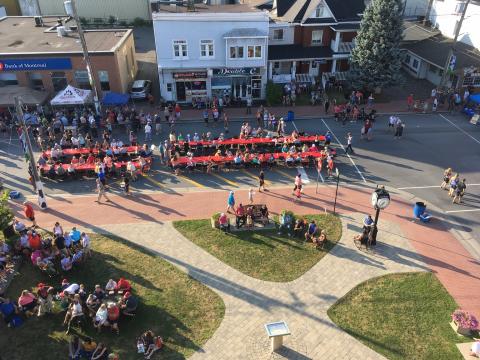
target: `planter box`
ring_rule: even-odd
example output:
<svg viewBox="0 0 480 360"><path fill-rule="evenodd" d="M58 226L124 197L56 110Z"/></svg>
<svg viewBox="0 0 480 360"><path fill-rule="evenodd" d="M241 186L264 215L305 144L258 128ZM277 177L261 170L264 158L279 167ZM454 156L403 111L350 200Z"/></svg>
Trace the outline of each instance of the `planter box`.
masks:
<svg viewBox="0 0 480 360"><path fill-rule="evenodd" d="M459 326L453 321L451 321L450 324L457 334L459 334L465 336L470 336L471 334L471 330L467 328L464 328Z"/></svg>

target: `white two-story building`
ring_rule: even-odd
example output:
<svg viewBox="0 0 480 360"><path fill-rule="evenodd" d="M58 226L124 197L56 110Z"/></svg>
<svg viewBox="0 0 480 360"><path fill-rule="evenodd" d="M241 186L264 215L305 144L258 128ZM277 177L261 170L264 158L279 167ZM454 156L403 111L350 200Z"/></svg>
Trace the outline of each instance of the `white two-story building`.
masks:
<svg viewBox="0 0 480 360"><path fill-rule="evenodd" d="M249 97L256 99L263 99L267 80L267 72L269 19L267 13L244 4L228 5L213 5L195 4L194 9L179 5L162 5L152 15L155 37L160 89L163 98L168 101L190 102L194 99L201 101L214 96L229 96L233 99L245 99Z"/></svg>

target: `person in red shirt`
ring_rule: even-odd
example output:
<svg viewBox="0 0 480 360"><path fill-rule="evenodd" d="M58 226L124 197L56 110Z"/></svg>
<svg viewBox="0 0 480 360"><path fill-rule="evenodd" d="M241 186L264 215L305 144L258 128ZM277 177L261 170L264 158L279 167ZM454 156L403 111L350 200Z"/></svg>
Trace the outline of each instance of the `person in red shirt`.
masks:
<svg viewBox="0 0 480 360"><path fill-rule="evenodd" d="M407 98L407 107L408 111L412 111L413 110L414 100L413 94L410 94Z"/></svg>
<svg viewBox="0 0 480 360"><path fill-rule="evenodd" d="M131 286L127 279L122 278L121 277L117 283L116 290L118 291L127 292L131 290Z"/></svg>
<svg viewBox="0 0 480 360"><path fill-rule="evenodd" d="M95 156L94 158L93 154L90 154L87 159L86 163L90 165L93 165L95 162Z"/></svg>
<svg viewBox="0 0 480 360"><path fill-rule="evenodd" d="M24 207L24 211L25 217L32 221L34 227L36 227L37 226L35 218L35 214L33 208L29 202L26 201L23 203Z"/></svg>
<svg viewBox="0 0 480 360"><path fill-rule="evenodd" d="M34 231L28 231L27 233L28 237L28 241L29 245L32 250L37 250L41 248L41 239L39 234L38 234Z"/></svg>

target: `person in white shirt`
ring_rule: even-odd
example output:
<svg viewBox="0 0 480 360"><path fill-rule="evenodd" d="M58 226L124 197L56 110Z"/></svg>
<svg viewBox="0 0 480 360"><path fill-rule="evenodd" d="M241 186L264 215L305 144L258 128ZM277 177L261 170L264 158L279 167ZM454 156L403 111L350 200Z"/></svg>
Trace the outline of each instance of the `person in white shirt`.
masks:
<svg viewBox="0 0 480 360"><path fill-rule="evenodd" d="M152 140L152 127L150 123L151 122L147 122L147 123L144 128L145 136L145 141L147 142Z"/></svg>

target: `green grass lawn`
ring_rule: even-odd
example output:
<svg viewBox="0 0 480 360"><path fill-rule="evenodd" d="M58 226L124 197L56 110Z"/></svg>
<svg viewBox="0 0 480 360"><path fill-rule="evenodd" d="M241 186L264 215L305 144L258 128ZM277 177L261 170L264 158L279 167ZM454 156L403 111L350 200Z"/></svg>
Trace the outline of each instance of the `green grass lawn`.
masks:
<svg viewBox="0 0 480 360"><path fill-rule="evenodd" d="M341 222L339 218L330 214L322 215L304 216L309 220L314 218L319 227L327 232L328 241L323 250L317 250L312 243L305 244L302 238L291 238L285 235L278 235L276 230L266 230L242 231L226 234L222 231L212 228L210 220L191 220L174 222L174 227L187 238L230 266L252 277L267 281L284 282L291 281L301 276L320 260L336 243L341 238Z"/></svg>
<svg viewBox="0 0 480 360"><path fill-rule="evenodd" d="M166 345L154 358L169 359L182 359L191 354L209 339L220 324L224 314L224 304L220 297L212 291L165 261L137 246L118 238L111 238L104 236L92 235L93 257L69 274L65 275L70 281L85 284L88 290L92 291L95 284L105 285L109 278L125 277L131 281L134 293L141 300L135 318L121 317L119 324L120 335L113 334L109 329L104 329L99 336L89 321L82 336L88 335L98 342L104 342L107 346L120 354L120 359L139 359L136 349L136 338L147 329L151 329L164 338ZM40 318L35 317L27 319L21 327L13 330L7 328L2 320L0 327L0 354L2 358L11 360L18 359L66 359L68 355L67 338L63 324L64 313L58 313L59 307L56 303L57 313ZM61 277L50 279L32 267L30 262L25 262L6 293L13 299L17 299L22 289L31 289L40 281L55 286L60 286Z"/></svg>
<svg viewBox="0 0 480 360"><path fill-rule="evenodd" d="M442 285L432 273L409 273L407 274L394 274L372 279L356 287L328 310L328 315L337 325L369 347L390 359L446 359L450 360L463 358L454 344L467 341L456 334L450 326L451 315L458 306Z"/></svg>

